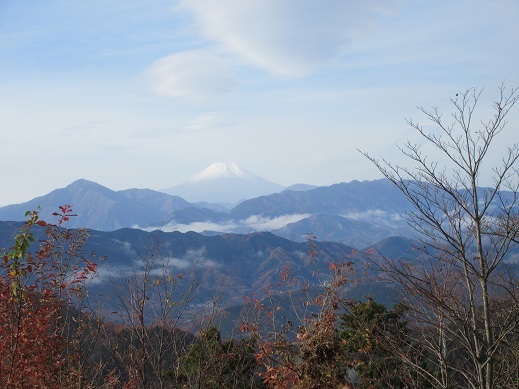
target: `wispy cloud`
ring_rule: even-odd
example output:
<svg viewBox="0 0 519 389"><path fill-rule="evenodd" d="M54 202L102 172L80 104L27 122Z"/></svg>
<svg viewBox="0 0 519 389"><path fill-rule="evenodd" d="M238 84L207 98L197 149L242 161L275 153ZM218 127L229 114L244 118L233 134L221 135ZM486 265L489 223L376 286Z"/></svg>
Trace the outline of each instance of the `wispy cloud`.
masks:
<svg viewBox="0 0 519 389"><path fill-rule="evenodd" d="M231 62L227 60L225 56L206 50L190 50L169 55L155 61L146 71L145 76L149 81L152 91L159 96L201 99L229 94L237 87L237 81L233 74Z"/></svg>
<svg viewBox="0 0 519 389"><path fill-rule="evenodd" d="M168 123L168 126L152 125L147 125L143 123L134 124L134 126L131 130L129 137L137 140L142 147L142 140L153 140L159 138L165 139L180 133L195 133L220 129L234 126L240 123L240 120L235 119L224 113L214 112L203 112L195 116L186 119L177 123Z"/></svg>
<svg viewBox="0 0 519 389"><path fill-rule="evenodd" d="M263 217L256 215L251 216L242 222L243 224L252 228L257 231L278 229L283 227L288 224L297 222L310 216L310 214L292 214L288 215L285 215L273 218Z"/></svg>
<svg viewBox="0 0 519 389"><path fill-rule="evenodd" d="M235 124L237 121L217 113L211 112L207 112L199 115L195 117L183 125L179 126L184 130L189 131L199 131L208 130L230 126Z"/></svg>
<svg viewBox="0 0 519 389"><path fill-rule="evenodd" d="M126 241L122 241L115 239L112 240L119 245L118 250L122 253L129 256L130 257L136 257L138 254L134 246L131 242Z"/></svg>
<svg viewBox="0 0 519 389"><path fill-rule="evenodd" d="M182 257L169 257L164 259L163 263L165 267L171 270L186 270L194 267L213 268L218 268L222 265L207 256L207 252L205 246L197 249L188 249ZM156 269L155 273L157 272L162 269Z"/></svg>
<svg viewBox="0 0 519 389"><path fill-rule="evenodd" d="M294 0L281 1L273 0L224 0L217 2L208 2L201 0L181 0L179 8L189 11L196 21L200 34L216 43L218 48L233 54L245 62L273 73L286 76L301 76L309 73L332 61L341 51L349 41L368 29L375 23L378 15L393 7L399 1L375 0L356 2L347 2L340 0L322 2Z"/></svg>
<svg viewBox="0 0 519 389"><path fill-rule="evenodd" d="M224 233L246 233L258 231L266 231L281 228L290 223L294 223L310 216L310 214L290 214L272 218L255 215L249 217L243 220L232 220L221 223L209 222L196 222L188 224L182 224L173 222L161 227L161 230L167 232L176 231L184 233L191 231L200 233L206 231L212 231ZM157 228L152 228L143 228L150 231ZM144 229L136 225L135 228Z"/></svg>
<svg viewBox="0 0 519 389"><path fill-rule="evenodd" d="M160 277L171 272L186 271L195 267L200 268L219 268L223 265L208 256L205 246L199 248L187 249L183 256L173 256L157 257L151 266L150 275ZM135 275L141 275L143 272L143 264L141 260L135 258L130 265L111 265L107 262L98 268L96 276L90 282L97 284L112 279L124 278L131 277ZM136 253L133 248L130 248L130 243L118 241L121 245L122 250L135 257Z"/></svg>
<svg viewBox="0 0 519 389"><path fill-rule="evenodd" d="M199 35L207 40L205 48L176 52L155 61L144 73L154 94L165 97L173 97L200 100L229 94L236 90L239 84L236 70L238 66L245 64L279 75L291 77L305 76L335 61L350 43L375 25L380 14L395 7L401 0L371 0L356 4L333 0L324 4L311 1L290 0L281 2L273 0L253 0L245 2L238 0L226 0L216 3L210 3L200 0L181 0L175 9L188 12L192 16Z"/></svg>
<svg viewBox="0 0 519 389"><path fill-rule="evenodd" d="M360 221L367 221L371 222L376 221L379 223L382 222L388 224L392 222L399 222L404 220L400 214L394 213L389 213L385 211L381 210L369 210L364 212L353 212L343 215L343 217Z"/></svg>
<svg viewBox="0 0 519 389"><path fill-rule="evenodd" d="M115 120L99 120L95 121L88 121L68 126L60 128L56 131L60 134L68 136L76 136L79 134L91 134L94 132L99 132L104 130L108 127L116 122Z"/></svg>
<svg viewBox="0 0 519 389"><path fill-rule="evenodd" d="M232 222L222 223L208 222L196 222L188 224L182 224L174 222L170 223L161 227L161 231L168 232L176 231L184 233L192 231L199 233L206 231L227 232L232 232L237 230L240 225ZM133 228L138 228L146 230L151 231L156 229L156 227L146 228L136 226Z"/></svg>

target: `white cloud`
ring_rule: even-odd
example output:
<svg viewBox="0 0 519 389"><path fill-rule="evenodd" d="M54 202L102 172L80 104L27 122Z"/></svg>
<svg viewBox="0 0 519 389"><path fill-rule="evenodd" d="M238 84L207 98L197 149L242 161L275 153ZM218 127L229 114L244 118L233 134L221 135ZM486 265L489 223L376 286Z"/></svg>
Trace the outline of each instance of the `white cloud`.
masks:
<svg viewBox="0 0 519 389"><path fill-rule="evenodd" d="M222 223L222 224L211 222L196 222L188 224L180 224L173 221L173 222L161 227L161 231L168 232L176 231L184 233L192 231L199 233L205 231L228 232L232 232L239 226L234 223ZM152 228L145 229L150 231L156 229L156 227L150 227ZM138 226L135 226L135 228L144 229Z"/></svg>
<svg viewBox="0 0 519 389"><path fill-rule="evenodd" d="M182 257L167 257L159 258L153 263L150 273L153 276L159 277L171 271L185 271L194 267L209 268L221 268L221 264L207 256L207 251L205 247L195 249L188 249ZM129 266L122 266L118 265L112 266L107 262L104 266L100 266L94 278L90 281L97 284L112 279L125 278L143 274L143 262L139 259L134 259ZM117 241L124 250L129 250L128 242ZM127 254L137 255L133 248Z"/></svg>
<svg viewBox="0 0 519 389"><path fill-rule="evenodd" d="M310 214L293 214L289 215L285 215L273 218L268 218L257 215L250 216L250 217L243 221L244 224L258 231L272 230L282 228L288 224L297 222L310 216Z"/></svg>
<svg viewBox="0 0 519 389"><path fill-rule="evenodd" d="M243 220L228 221L223 223L208 222L196 222L188 224L181 224L174 221L160 228L165 232L177 231L183 233L191 231L200 233L206 231L214 231L224 233L246 233L258 231L267 231L284 227L288 224L297 222L310 216L310 214L290 214L272 218L255 215L249 217ZM150 231L157 229L156 227L144 228L137 226L133 227Z"/></svg>
<svg viewBox="0 0 519 389"><path fill-rule="evenodd" d="M119 244L119 249L122 253L131 257L136 256L137 254L133 244L129 242L125 241L121 241L116 239L113 239L113 241Z"/></svg>
<svg viewBox="0 0 519 389"><path fill-rule="evenodd" d="M189 11L193 16L201 34L207 38L217 43L218 47L235 55L250 64L280 75L291 76L301 76L307 74L332 61L351 40L372 26L380 13L391 8L398 0L367 0L360 2L349 2L342 0L331 0L324 2L309 0L248 0L224 0L216 2L209 2L202 0L181 0L180 8Z"/></svg>
<svg viewBox="0 0 519 389"><path fill-rule="evenodd" d="M238 122L237 121L220 115L216 113L209 112L203 113L195 117L180 127L184 130L191 131L199 131L230 126Z"/></svg>
<svg viewBox="0 0 519 389"><path fill-rule="evenodd" d="M367 221L371 222L375 221L378 223L382 223L389 224L392 222L399 222L404 220L400 214L394 213L389 213L382 210L378 209L376 210L370 210L363 212L353 212L343 215L343 217L352 219L360 221Z"/></svg>
<svg viewBox="0 0 519 389"><path fill-rule="evenodd" d="M198 99L223 95L230 93L236 88L237 82L233 75L231 63L222 55L214 53L210 51L196 50L191 50L177 53L166 56L156 61L147 69L145 76L150 83L152 91L159 96L172 97L184 97Z"/></svg>
<svg viewBox="0 0 519 389"><path fill-rule="evenodd" d="M165 259L164 263L167 267L174 268L181 270L185 270L194 266L216 268L222 265L211 259L207 257L206 247L202 247L198 249L188 249L182 258L178 258L174 257Z"/></svg>
<svg viewBox="0 0 519 389"><path fill-rule="evenodd" d="M179 269L184 270L188 268L192 265L188 260L180 258L168 258L163 261L165 262L171 267L173 267Z"/></svg>

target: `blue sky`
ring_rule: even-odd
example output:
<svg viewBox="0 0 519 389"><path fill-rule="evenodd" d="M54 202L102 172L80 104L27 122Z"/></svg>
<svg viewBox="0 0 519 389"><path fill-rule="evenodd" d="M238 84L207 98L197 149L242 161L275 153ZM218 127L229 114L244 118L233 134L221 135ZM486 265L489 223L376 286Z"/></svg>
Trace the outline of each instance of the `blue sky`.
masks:
<svg viewBox="0 0 519 389"><path fill-rule="evenodd" d="M485 117L501 83L513 88L519 85L519 3L515 0L426 1L418 0L282 0L185 0L109 1L50 0L44 1L0 0L0 180L3 184L0 205L22 202L83 177L114 189L139 188L163 189L176 185L214 162L231 161L256 174L285 186L300 182L324 186L338 182L379 178L380 174L356 149L403 164L396 145L408 140L420 141L404 119L424 120L416 106L435 107L450 113L450 98L472 86L485 88L478 113ZM500 148L518 137L519 106L510 115L507 133L490 159L498 160Z"/></svg>

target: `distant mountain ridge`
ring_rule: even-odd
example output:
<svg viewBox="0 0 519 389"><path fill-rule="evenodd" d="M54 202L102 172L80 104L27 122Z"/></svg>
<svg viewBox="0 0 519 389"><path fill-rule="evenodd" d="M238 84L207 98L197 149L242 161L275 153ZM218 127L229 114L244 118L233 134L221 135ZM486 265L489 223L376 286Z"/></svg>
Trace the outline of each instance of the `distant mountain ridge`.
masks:
<svg viewBox="0 0 519 389"><path fill-rule="evenodd" d="M231 162L217 162L191 177L186 182L161 191L165 193L182 197L193 202L207 201L225 203L236 203L248 199L281 191L284 187L260 177L240 167L236 164Z"/></svg>
<svg viewBox="0 0 519 389"><path fill-rule="evenodd" d="M24 215L26 211L42 207L40 215L42 219L49 219L51 214L57 210L58 206L68 204L72 205L74 211L78 216L71 219L68 227L75 228L82 227L103 230L111 230L138 225L143 226L158 225L169 219L169 215L177 210L196 206L179 197L169 195L147 189L130 189L118 191L114 191L94 182L83 179L79 179L64 188L57 189L44 196L37 197L25 203L0 207L0 220L8 220L17 221L24 220Z"/></svg>
<svg viewBox="0 0 519 389"><path fill-rule="evenodd" d="M70 227L77 228L82 227L105 231L129 227L170 231L195 231L213 235L227 232L240 233L249 233L257 231L271 231L282 237L301 242L305 241L307 234L312 233L322 240L335 241L357 246L365 246L391 235L408 235L409 229L398 215L406 211L407 203L401 194L386 180L344 183L302 191L289 190L244 201L228 211L218 207L212 208L189 202L179 197L147 189L131 189L114 191L94 182L80 179L61 189L57 189L44 196L36 198L26 203L0 207L0 220L22 221L26 211L42 206L41 216L46 219L62 204L71 204L77 216L71 220Z"/></svg>
<svg viewBox="0 0 519 389"><path fill-rule="evenodd" d="M259 232L248 234L224 234L209 236L193 232L165 232L157 230L149 232L136 229L125 228L114 231L102 231L90 230L84 249L85 253L95 252L97 256L107 257L99 266L99 279L90 286L92 295L103 295L107 303L118 304L116 296L105 291L114 288L108 278L126 278L141 268L143 257L149 253L152 241L157 270L163 262L173 274L189 272L196 265L199 284L192 304L211 302L217 290L224 306L242 303L245 296L256 296L260 298L270 291L274 291L280 281L280 271L285 267L291 268L291 276L311 283L316 281L316 274L329 275L329 264L337 260L346 260L354 263L354 268L358 275L368 276L360 283L347 286L350 298L374 297L378 301L391 304L391 295L395 292L394 285L381 283L365 265L383 255L397 260L418 261L423 259L423 251L413 249L421 246L418 241L401 237L388 237L369 246L354 246L333 242L316 241L317 261L311 260L309 256L310 243L292 241L268 232ZM0 250L11 246L15 235L24 224L20 222L0 222ZM519 245L514 245L507 261L515 273L519 270ZM34 226L36 241L43 237L43 227Z"/></svg>
<svg viewBox="0 0 519 389"><path fill-rule="evenodd" d="M56 190L25 203L0 207L0 221L22 221L26 211L42 206L42 218L46 219L61 205L70 204L78 216L73 218L69 226L75 228L83 227L104 231L110 231L122 228L141 228L149 231L159 229L164 231L197 232L210 236L232 233L246 234L255 232L268 231L293 241L304 242L309 234L316 235L319 240L338 242L356 247L364 247L390 236L414 237L414 232L402 216L412 209L405 197L387 178L373 181L355 181L300 191L288 190L243 201L231 209L208 203L191 203L179 197L148 189L131 189L115 191L88 180L78 180L64 188ZM505 200L512 192L502 192L500 197ZM210 175L216 183L220 180L213 171ZM216 169L224 175L229 171ZM482 196L488 189L480 188ZM237 175L231 171L231 176Z"/></svg>
<svg viewBox="0 0 519 389"><path fill-rule="evenodd" d="M253 294L261 297L267 287L275 288L280 279L280 270L289 266L293 271L293 275L312 282L315 277L315 264L308 255L310 245L306 242L294 242L267 232L260 232L249 234L226 234L215 236L206 236L192 232L187 233L154 231L150 232L126 228L113 231L101 231L91 230L84 249L85 254L95 251L96 255L106 257L99 268L101 278L95 285L110 287L110 281L102 278L108 274L113 278L126 277L140 267L140 262L150 249L150 242L155 242L157 251L153 253L159 269L163 259L173 274L187 272L195 265L201 283L196 295L194 303L203 303L211 300L215 292L225 284L226 288L222 292L223 304L242 304L244 296ZM317 242L318 256L317 265L324 275L328 273L327 267L330 262L347 257L356 262L359 272L365 257L364 250L357 250L353 247L343 244L331 242ZM0 249L11 245L13 236L23 224L19 222L0 222ZM393 252L405 253L412 247L410 242L395 240ZM43 229L37 226L33 229L38 240L42 235ZM394 238L389 238L387 242L392 242ZM92 290L93 296L97 292Z"/></svg>
<svg viewBox="0 0 519 389"><path fill-rule="evenodd" d="M371 181L353 181L349 183L344 183L303 191L285 191L267 196L247 200L239 204L230 211L231 218L238 219L254 215L268 216L272 217L287 214L310 213L323 213L339 215L345 215L349 213L360 213L372 210L383 210L387 212L401 213L410 208L407 201L398 189L389 181L389 180L382 179Z"/></svg>

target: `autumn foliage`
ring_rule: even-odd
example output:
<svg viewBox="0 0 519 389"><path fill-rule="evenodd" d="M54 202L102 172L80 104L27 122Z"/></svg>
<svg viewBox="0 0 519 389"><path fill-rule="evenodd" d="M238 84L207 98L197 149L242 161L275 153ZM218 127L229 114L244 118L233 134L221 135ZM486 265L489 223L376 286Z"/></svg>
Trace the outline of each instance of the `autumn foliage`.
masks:
<svg viewBox="0 0 519 389"><path fill-rule="evenodd" d="M84 284L96 271L97 264L91 260L82 257L82 250L86 232L82 230L71 231L63 229L61 225L74 215L70 206L62 206L55 214L57 221L54 225L39 219L38 211L26 212L27 221L15 238L15 245L3 253L0 274L0 367L0 386L12 388L52 388L63 387L80 381L78 364L81 356L81 348L78 339L81 329L77 317L73 335L68 330L71 324L69 314L71 304L81 301L84 296ZM30 251L36 235L41 236L39 248L34 252Z"/></svg>
<svg viewBox="0 0 519 389"><path fill-rule="evenodd" d="M340 338L338 328L339 317L338 312L342 307L342 299L339 293L345 286L355 283L353 264L348 258L327 263L327 271L321 272L324 264L320 263L315 237L308 236L309 248L308 256L313 267L314 282L301 280L286 266L279 271L280 281L276 286L282 288L281 294L291 302L287 304L277 305L274 298L267 298L263 302L257 299L248 300L256 314L252 320L243 323L241 330L257 340L256 360L260 368L258 373L267 387L279 389L292 388L333 388L342 387L347 381L349 363L345 358L343 344Z"/></svg>
<svg viewBox="0 0 519 389"><path fill-rule="evenodd" d="M420 244L412 249L417 256L390 258L372 249L339 259L319 259L315 236L308 236L309 252L292 268L280 257L276 271L280 281L255 292L242 307L231 307L219 317L220 291L202 307L192 304L204 279L197 276L196 266L181 274L173 274L172 257L162 255L162 241L154 239L132 272L112 279L111 292L117 300L114 323L95 316L84 304L89 302L87 287L98 271L94 254L84 257L86 230L68 230L62 225L75 215L69 205L59 207L54 225L39 219L39 211L29 211L12 247L0 252L0 388L99 388L103 389L192 388L299 388L303 389L450 388L465 387L486 389L519 387L519 303L517 269L509 257L516 254L519 241L519 144L510 145L499 167L486 169L494 172L494 187L482 188L479 182L482 163L494 139L505 128L507 112L519 101L518 89L507 92L502 85L492 118L475 131L473 113L482 91L470 89L451 100L455 108L449 123L436 108L421 111L440 131L429 133L420 123L408 122L428 143L443 153L445 164L443 168L423 153L420 145L408 142L400 149L416 166L395 166L366 155L405 196L414 209L406 214L408 223L420 234ZM403 293L400 302L391 309L370 299L355 300L352 295L359 281L386 281ZM217 322L229 313L229 325L240 328L235 338L223 339ZM354 262L363 257L369 265L364 280L354 270ZM304 277L295 270L311 267Z"/></svg>

